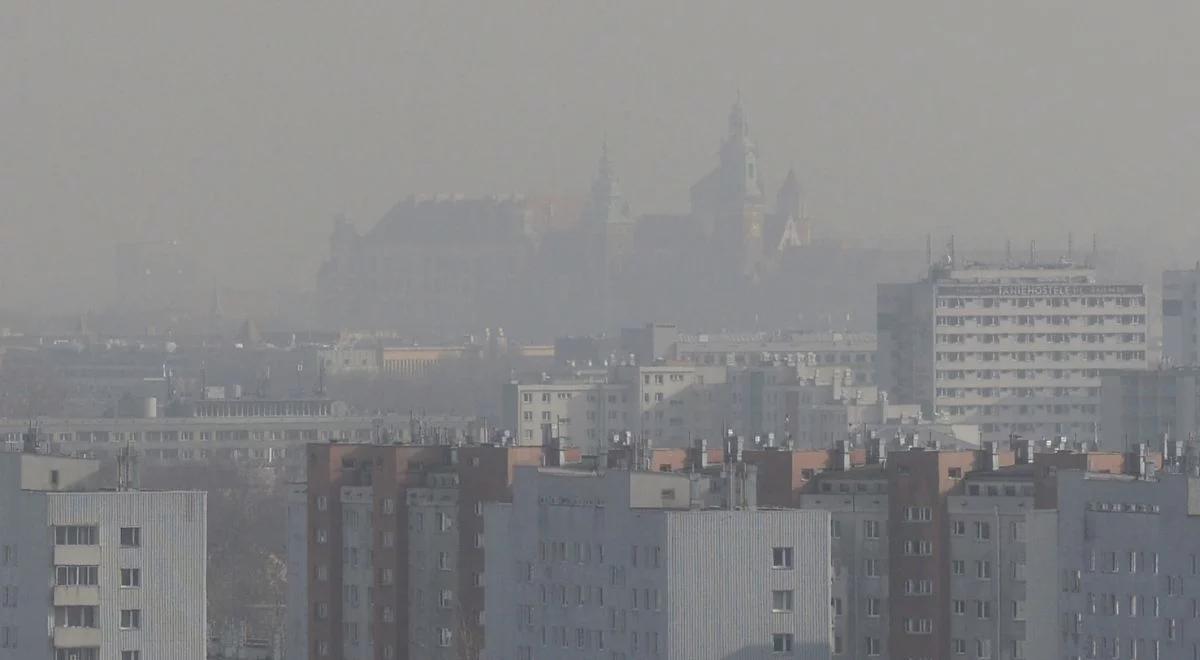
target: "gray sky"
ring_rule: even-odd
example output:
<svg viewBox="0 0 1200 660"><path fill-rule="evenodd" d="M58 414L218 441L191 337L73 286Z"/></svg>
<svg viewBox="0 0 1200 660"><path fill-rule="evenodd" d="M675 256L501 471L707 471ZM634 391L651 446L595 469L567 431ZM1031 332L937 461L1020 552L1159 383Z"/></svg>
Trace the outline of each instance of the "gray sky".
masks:
<svg viewBox="0 0 1200 660"><path fill-rule="evenodd" d="M365 229L396 200L413 192L580 192L588 185L605 132L635 212L686 208L686 188L712 165L729 105L740 88L767 175L777 181L792 164L801 175L819 235L910 237L954 228L965 247L994 238L1100 233L1108 245L1152 239L1187 264L1198 242L1200 101L1199 3L1065 2L550 2L47 2L11 0L0 7L0 303L22 305L46 295L58 308L89 304L110 291L114 242L183 237L207 252L227 278L311 288L334 214L344 212Z"/></svg>

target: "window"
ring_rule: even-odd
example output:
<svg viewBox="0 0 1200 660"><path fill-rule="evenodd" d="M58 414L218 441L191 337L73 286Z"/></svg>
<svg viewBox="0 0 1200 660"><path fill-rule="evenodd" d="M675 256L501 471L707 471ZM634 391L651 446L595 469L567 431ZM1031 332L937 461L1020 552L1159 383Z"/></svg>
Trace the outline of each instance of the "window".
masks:
<svg viewBox="0 0 1200 660"><path fill-rule="evenodd" d="M121 660L141 660L140 651L138 650L126 650L121 652Z"/></svg>
<svg viewBox="0 0 1200 660"><path fill-rule="evenodd" d="M452 526L452 520L450 516L442 513L438 513L437 516L439 531L444 532L449 531Z"/></svg>
<svg viewBox="0 0 1200 660"><path fill-rule="evenodd" d="M975 562L976 566L976 570L977 578L982 579L991 579L991 565L990 561L982 560L978 560Z"/></svg>
<svg viewBox="0 0 1200 660"><path fill-rule="evenodd" d="M774 590L772 593L772 610L776 612L789 612L793 611L794 594L792 590Z"/></svg>
<svg viewBox="0 0 1200 660"><path fill-rule="evenodd" d="M772 551L772 567L776 569L789 569L793 568L793 547L775 547Z"/></svg>
<svg viewBox="0 0 1200 660"><path fill-rule="evenodd" d="M119 541L121 547L140 547L140 527L121 527L119 531Z"/></svg>
<svg viewBox="0 0 1200 660"><path fill-rule="evenodd" d="M991 639L976 639L976 657L982 659L987 658L991 658L992 655L991 650Z"/></svg>
<svg viewBox="0 0 1200 660"><path fill-rule="evenodd" d="M967 651L966 650L967 647L966 640L957 638L952 640L952 650L955 655L965 655Z"/></svg>
<svg viewBox="0 0 1200 660"><path fill-rule="evenodd" d="M866 615L869 617L877 617L881 616L881 602L879 598L871 597L866 600Z"/></svg>
<svg viewBox="0 0 1200 660"><path fill-rule="evenodd" d="M923 635L932 633L932 620L924 618L908 618L904 620L905 632L909 634L916 634Z"/></svg>
<svg viewBox="0 0 1200 660"><path fill-rule="evenodd" d="M99 647L71 647L69 648L56 648L55 653L54 660L99 660Z"/></svg>
<svg viewBox="0 0 1200 660"><path fill-rule="evenodd" d="M449 554L445 552L440 552L438 556L438 566L439 570L443 570L447 571L452 570L452 567Z"/></svg>
<svg viewBox="0 0 1200 660"><path fill-rule="evenodd" d="M438 645L441 647L450 647L452 640L452 631L448 628L438 628Z"/></svg>
<svg viewBox="0 0 1200 660"><path fill-rule="evenodd" d="M841 521L836 519L831 519L830 524L830 532L831 538L841 538Z"/></svg>
<svg viewBox="0 0 1200 660"><path fill-rule="evenodd" d="M864 536L868 539L876 539L880 538L880 533L881 525L879 520L866 520L864 523Z"/></svg>
<svg viewBox="0 0 1200 660"><path fill-rule="evenodd" d="M834 596L831 600L831 612L833 616L838 617L843 616L843 603L842 599Z"/></svg>
<svg viewBox="0 0 1200 660"><path fill-rule="evenodd" d="M448 609L452 606L453 600L453 593L449 590L441 590L439 601L439 606L444 609Z"/></svg>
<svg viewBox="0 0 1200 660"><path fill-rule="evenodd" d="M965 560L952 560L952 573L955 575L965 575Z"/></svg>
<svg viewBox="0 0 1200 660"><path fill-rule="evenodd" d="M98 566L91 566L62 565L56 567L56 580L55 584L58 586L96 586L98 583Z"/></svg>
<svg viewBox="0 0 1200 660"><path fill-rule="evenodd" d="M905 521L910 522L928 522L932 520L932 511L931 507L926 507L910 506L905 508Z"/></svg>
<svg viewBox="0 0 1200 660"><path fill-rule="evenodd" d="M778 654L791 653L794 645L794 636L790 633L776 633L772 635L772 652Z"/></svg>
<svg viewBox="0 0 1200 660"><path fill-rule="evenodd" d="M70 627L97 628L97 606L57 606L54 608L55 614L55 627Z"/></svg>
<svg viewBox="0 0 1200 660"><path fill-rule="evenodd" d="M73 525L69 526L55 526L55 541L56 545L98 545L98 527L94 526L86 526Z"/></svg>
<svg viewBox="0 0 1200 660"><path fill-rule="evenodd" d="M965 615L966 611L966 600L955 599L953 602L953 615Z"/></svg>
<svg viewBox="0 0 1200 660"><path fill-rule="evenodd" d="M317 511L323 512L328 510L328 499L326 496L322 495L316 498Z"/></svg>
<svg viewBox="0 0 1200 660"><path fill-rule="evenodd" d="M951 534L955 536L961 536L965 535L966 525L965 521L960 520L956 520L951 523Z"/></svg>
<svg viewBox="0 0 1200 660"><path fill-rule="evenodd" d="M976 522L974 526L975 528L975 538L978 540L987 540L991 538L991 528L990 523L984 522Z"/></svg>
<svg viewBox="0 0 1200 660"><path fill-rule="evenodd" d="M867 656L877 656L881 655L882 649L882 642L880 638L866 637L864 640L864 645Z"/></svg>
<svg viewBox="0 0 1200 660"><path fill-rule="evenodd" d="M992 605L991 601L985 600L976 600L977 618L982 619L990 619L992 616Z"/></svg>
<svg viewBox="0 0 1200 660"><path fill-rule="evenodd" d="M870 558L864 560L864 575L867 577L880 577L879 559Z"/></svg>
<svg viewBox="0 0 1200 660"><path fill-rule="evenodd" d="M140 610L136 609L125 609L120 611L120 622L119 627L122 629L139 629L141 621L140 616Z"/></svg>
<svg viewBox="0 0 1200 660"><path fill-rule="evenodd" d="M120 586L123 588L135 588L141 586L140 577L140 568L122 568L120 571Z"/></svg>

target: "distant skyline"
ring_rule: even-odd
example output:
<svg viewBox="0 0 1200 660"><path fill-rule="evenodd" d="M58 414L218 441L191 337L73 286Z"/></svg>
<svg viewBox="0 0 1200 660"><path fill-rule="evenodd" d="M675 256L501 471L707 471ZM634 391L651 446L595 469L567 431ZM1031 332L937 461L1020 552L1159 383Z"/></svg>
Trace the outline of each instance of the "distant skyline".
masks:
<svg viewBox="0 0 1200 660"><path fill-rule="evenodd" d="M817 236L888 237L920 247L926 232L957 232L963 246L1008 236L1017 244L1075 233L1079 245L1096 230L1106 245L1152 246L1179 266L1196 261L1200 158L1200 46L1190 33L1200 16L1196 3L1054 2L965 3L715 2L607 2L193 3L120 2L56 4L17 0L0 11L0 306L70 309L100 306L111 294L115 243L179 238L198 248L226 286L311 288L335 215L344 213L365 230L399 199L415 193L585 192L605 137L634 214L687 209L687 188L713 166L729 108L740 89L771 192L792 165L797 169Z"/></svg>

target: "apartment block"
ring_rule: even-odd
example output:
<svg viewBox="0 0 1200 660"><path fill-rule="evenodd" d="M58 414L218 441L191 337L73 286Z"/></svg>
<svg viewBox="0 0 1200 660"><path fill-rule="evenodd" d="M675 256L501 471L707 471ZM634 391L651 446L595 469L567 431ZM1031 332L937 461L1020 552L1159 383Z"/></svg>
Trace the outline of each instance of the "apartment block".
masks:
<svg viewBox="0 0 1200 660"><path fill-rule="evenodd" d="M1143 284L1097 282L1093 270L1064 263L994 266L951 262L933 267L925 280L914 283L878 285L878 384L899 403L918 403L932 420L953 424L979 424L986 439L1001 440L1013 433L1028 436L1094 436L1099 420L1101 372L1106 369L1138 369L1147 366L1146 299Z"/></svg>
<svg viewBox="0 0 1200 660"><path fill-rule="evenodd" d="M200 660L206 657L206 497L204 492L148 492L124 489L102 490L97 461L23 452L0 452L0 659L50 658L54 660L146 660L153 658Z"/></svg>
<svg viewBox="0 0 1200 660"><path fill-rule="evenodd" d="M1159 447L1164 440L1176 439L1194 441L1200 431L1200 367L1167 367L1144 370L1115 370L1102 372L1100 440L1105 448L1121 449L1144 443Z"/></svg>
<svg viewBox="0 0 1200 660"><path fill-rule="evenodd" d="M1162 279L1162 304L1163 358L1172 366L1200 366L1200 327L1197 322L1200 315L1200 262L1196 268L1188 270L1165 270Z"/></svg>
<svg viewBox="0 0 1200 660"><path fill-rule="evenodd" d="M1041 554L1028 565L1028 658L1191 658L1200 656L1200 630L1192 624L1200 614L1200 516L1196 503L1200 498L1194 455L1183 461L1181 444L1174 442L1163 473L1143 454L1126 474L1096 473L1083 470L1060 471L1055 483L1055 507L1035 512L1028 521L1029 546L1058 550Z"/></svg>
<svg viewBox="0 0 1200 660"><path fill-rule="evenodd" d="M831 607L834 658L994 658L1006 660L1048 657L1034 652L1029 629L1031 615L1030 563L1041 561L1050 547L1030 541L1030 515L1039 508L1053 508L1057 476L1073 469L1120 475L1139 462L1135 455L1083 451L1058 443L1049 446L1016 438L1007 451L988 441L978 451L944 450L921 444L886 442L876 436L856 447L845 441L823 462L811 452L747 452L747 459L758 466L758 490L773 502L791 496L794 507L829 511L833 564ZM1152 453L1144 458L1153 466L1162 458Z"/></svg>
<svg viewBox="0 0 1200 660"><path fill-rule="evenodd" d="M353 444L312 444L306 448L305 483L292 485L288 515L288 657L388 660L422 658L476 657L483 640L483 574L484 561L482 503L509 500L513 470L519 465L540 465L544 460L542 447L466 446L416 446Z"/></svg>
<svg viewBox="0 0 1200 660"><path fill-rule="evenodd" d="M726 407L725 369L698 367L690 365L656 365L648 366L618 365L601 372L570 380L533 383L509 383L504 386L502 423L522 446L543 444L544 426L552 427L551 435L590 455L604 455L614 435L628 434L638 438L649 438L656 446L687 448L695 437L721 437Z"/></svg>
<svg viewBox="0 0 1200 660"><path fill-rule="evenodd" d="M769 658L780 657L830 658L830 573L829 514L823 511L709 507L711 490L704 475L618 470L599 472L567 469L519 467L511 504L485 505L487 560L485 575L488 621L484 657L490 660L528 660L532 658Z"/></svg>

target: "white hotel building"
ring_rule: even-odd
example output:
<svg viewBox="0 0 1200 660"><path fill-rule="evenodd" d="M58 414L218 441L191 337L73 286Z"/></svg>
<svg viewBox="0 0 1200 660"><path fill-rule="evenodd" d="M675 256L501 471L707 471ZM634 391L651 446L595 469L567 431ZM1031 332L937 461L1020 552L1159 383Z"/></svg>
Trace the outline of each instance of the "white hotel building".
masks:
<svg viewBox="0 0 1200 660"><path fill-rule="evenodd" d="M998 439L1015 432L1030 437L1062 435L1093 439L1099 418L1101 370L1146 368L1146 296L1142 284L1100 284L1092 269L1063 263L1015 266L941 265L931 268L929 278L913 283L878 285L878 376L880 389L888 392L896 403L919 403L925 413L944 423L980 425L984 438Z"/></svg>

